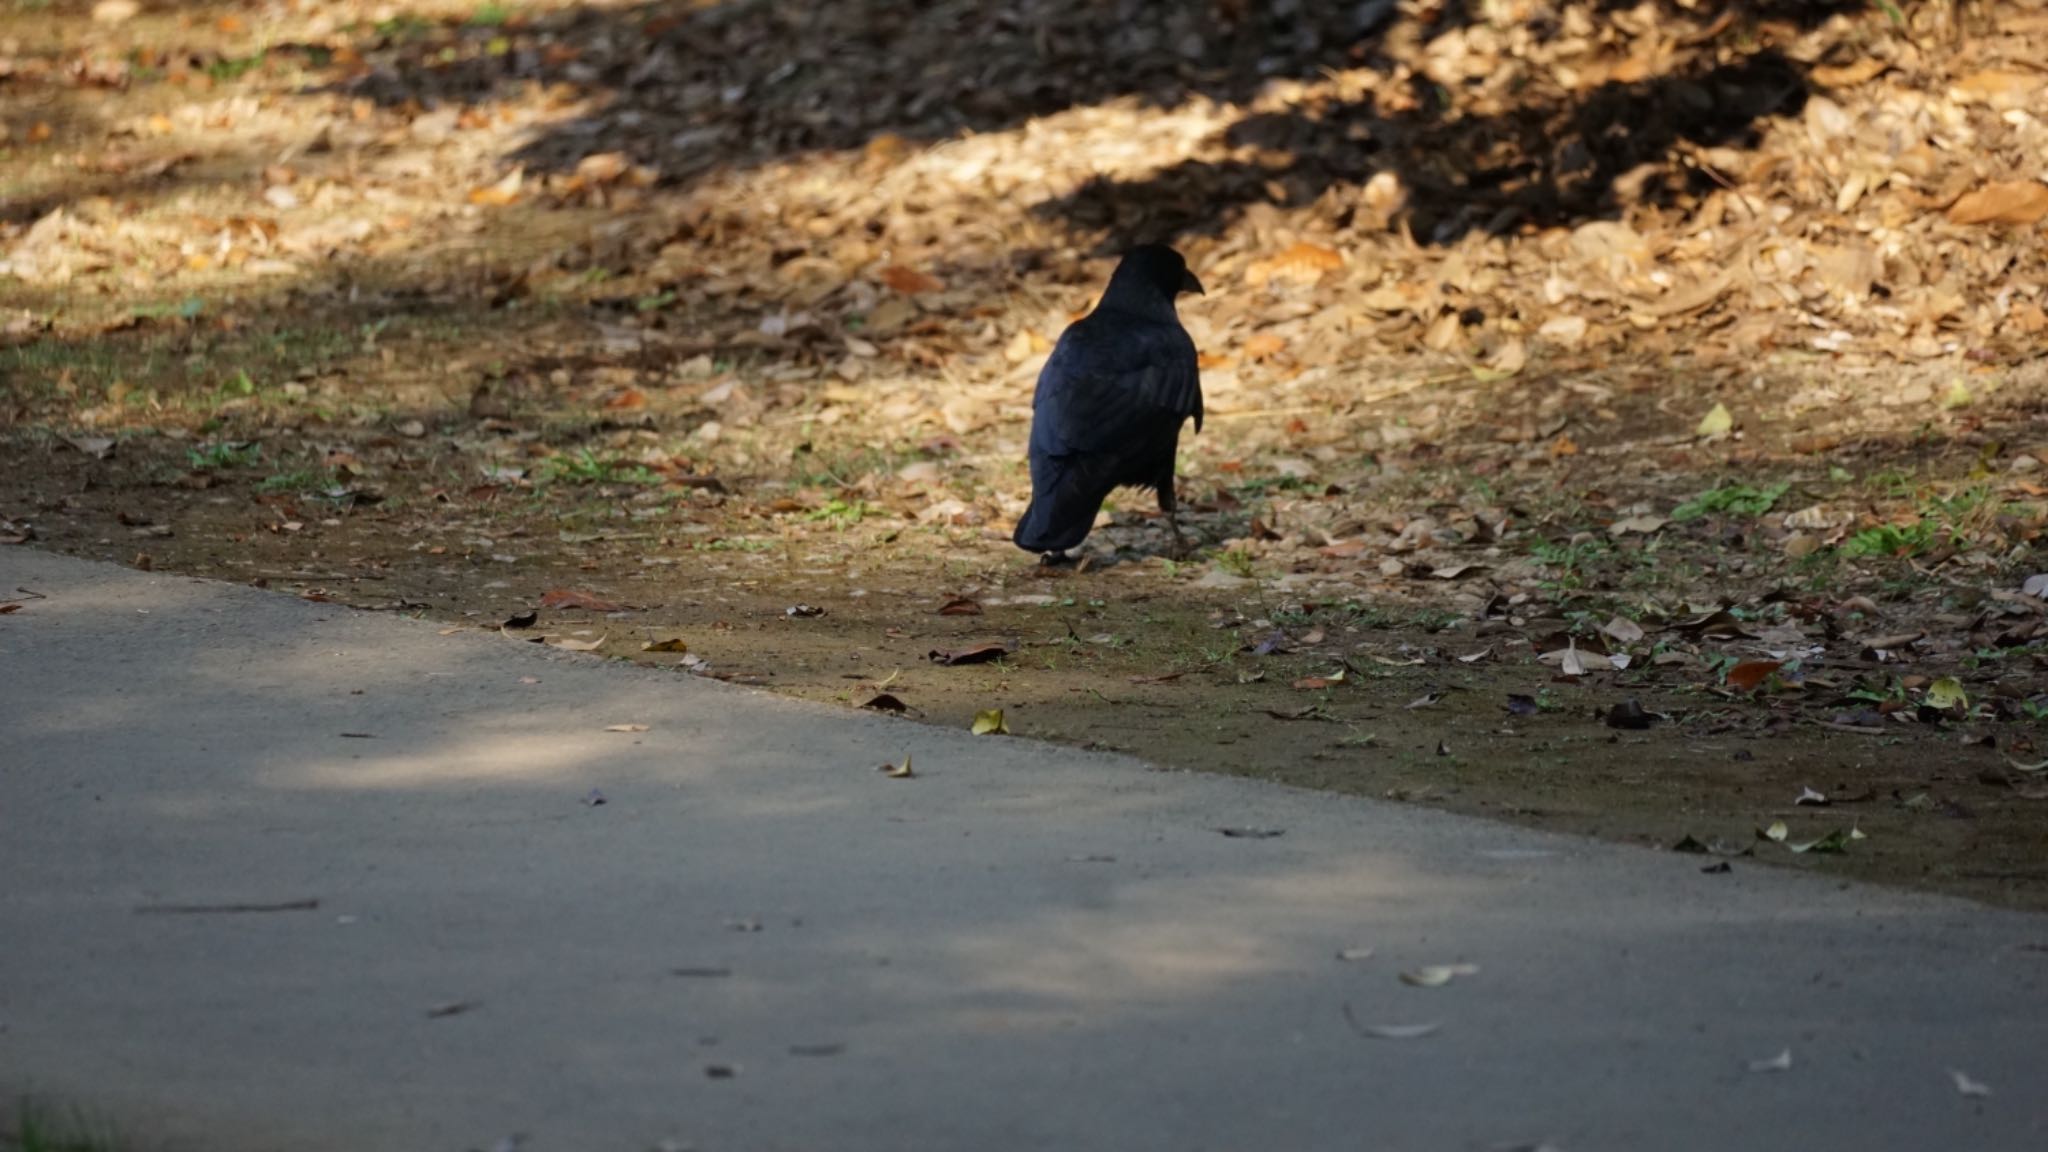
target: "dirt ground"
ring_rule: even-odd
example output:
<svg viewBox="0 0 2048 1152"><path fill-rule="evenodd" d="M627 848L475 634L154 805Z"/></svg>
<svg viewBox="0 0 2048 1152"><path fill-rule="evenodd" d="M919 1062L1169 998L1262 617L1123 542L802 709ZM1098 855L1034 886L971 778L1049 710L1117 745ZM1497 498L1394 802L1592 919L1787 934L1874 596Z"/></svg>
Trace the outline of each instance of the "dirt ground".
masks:
<svg viewBox="0 0 2048 1152"><path fill-rule="evenodd" d="M1900 26L1861 6L1637 7L1582 35L1580 5L1404 5L1385 29L1313 36L1238 4L1087 60L1090 6L1045 3L1035 38L992 5L956 3L934 29L877 0L798 27L767 5L183 6L19 5L0 42L5 265L0 271L0 540L288 591L964 728L996 709L1010 734L1126 751L1167 768L1237 773L1700 853L1703 870L1768 863L2048 908L2048 678L2037 542L2048 513L2048 362L2041 358L2042 231L2018 172L2044 130L2020 105L2048 20L1954 30L1937 4ZM1144 500L1120 499L1075 571L1047 572L1010 545L1034 372L1131 232L1175 237L1212 293L1183 307L1203 354L1210 421L1184 444L1182 499L1201 549L1177 564ZM1063 95L985 75L963 103L944 40L984 20L991 53L1060 59ZM822 52L840 20L896 29L888 50ZM1718 118L1688 120L1696 90L1720 93ZM910 54L922 68L875 74L860 61ZM34 613L34 590L4 590L0 611ZM1496 175L1443 174L1442 154Z"/></svg>

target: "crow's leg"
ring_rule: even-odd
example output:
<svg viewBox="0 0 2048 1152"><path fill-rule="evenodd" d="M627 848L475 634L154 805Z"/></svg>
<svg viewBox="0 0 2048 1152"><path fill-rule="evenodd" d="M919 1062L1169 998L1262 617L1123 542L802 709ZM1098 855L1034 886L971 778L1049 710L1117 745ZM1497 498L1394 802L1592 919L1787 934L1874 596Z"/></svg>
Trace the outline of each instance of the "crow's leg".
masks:
<svg viewBox="0 0 2048 1152"><path fill-rule="evenodd" d="M1170 472L1157 488L1159 506L1167 521L1171 537L1169 552L1170 557L1177 560L1189 555L1190 549L1177 521L1177 500L1173 478Z"/></svg>

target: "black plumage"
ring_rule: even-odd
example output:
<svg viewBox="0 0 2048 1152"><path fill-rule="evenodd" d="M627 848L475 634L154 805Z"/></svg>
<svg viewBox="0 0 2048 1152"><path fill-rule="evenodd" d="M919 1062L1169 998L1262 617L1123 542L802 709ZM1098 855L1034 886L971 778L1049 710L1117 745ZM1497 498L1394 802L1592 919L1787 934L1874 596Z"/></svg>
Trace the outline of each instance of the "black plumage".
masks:
<svg viewBox="0 0 2048 1152"><path fill-rule="evenodd" d="M1096 308L1064 332L1038 378L1028 454L1033 496L1012 537L1017 545L1053 561L1085 539L1105 498L1118 486L1154 489L1178 550L1181 540L1175 512L1174 469L1181 426L1191 417L1199 432L1203 414L1196 349L1174 310L1179 293L1203 291L1178 252L1164 245L1144 245L1129 252L1116 269Z"/></svg>

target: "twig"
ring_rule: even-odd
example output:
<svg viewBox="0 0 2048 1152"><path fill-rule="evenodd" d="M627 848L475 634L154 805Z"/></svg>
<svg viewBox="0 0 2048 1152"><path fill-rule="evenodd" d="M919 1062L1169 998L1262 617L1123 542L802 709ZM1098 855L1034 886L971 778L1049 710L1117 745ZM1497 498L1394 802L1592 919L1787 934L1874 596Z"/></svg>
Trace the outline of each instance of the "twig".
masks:
<svg viewBox="0 0 2048 1152"><path fill-rule="evenodd" d="M140 915L197 915L262 913L313 910L319 908L319 899L303 899L273 903L175 904L153 904L137 906L133 912Z"/></svg>
<svg viewBox="0 0 2048 1152"><path fill-rule="evenodd" d="M1849 724L1832 721L1814 721L1818 726L1833 730L1869 736L1884 736L1892 734L1890 730L1885 728L1871 728L1866 726Z"/></svg>

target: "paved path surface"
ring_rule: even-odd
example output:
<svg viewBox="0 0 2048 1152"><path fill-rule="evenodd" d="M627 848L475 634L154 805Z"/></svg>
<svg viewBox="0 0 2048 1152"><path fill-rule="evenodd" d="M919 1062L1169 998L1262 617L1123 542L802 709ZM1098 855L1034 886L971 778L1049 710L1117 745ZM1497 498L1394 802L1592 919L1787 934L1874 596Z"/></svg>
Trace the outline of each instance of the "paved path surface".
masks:
<svg viewBox="0 0 2048 1152"><path fill-rule="evenodd" d="M1731 875L1702 875L1700 858L1580 842L1407 808L1147 768L1119 759L806 706L725 686L220 584L129 571L0 548L0 595L46 594L0 620L0 1099L33 1091L84 1104L153 1149L463 1152L521 1135L529 1152L692 1146L705 1152L1352 1150L1980 1150L2048 1148L2048 920L1735 864ZM1404 987L1397 972L1458 961L1481 969L1442 988ZM1435 1023L1423 1039L1378 1039L1361 1028ZM917 778L891 781L871 769L910 752ZM310 910L189 911L192 907L302 902ZM1226 838L1222 826L1285 830L1274 839ZM1789 1071L1749 1070L1789 1048ZM1966 1096L1951 1069L1992 1090Z"/></svg>

